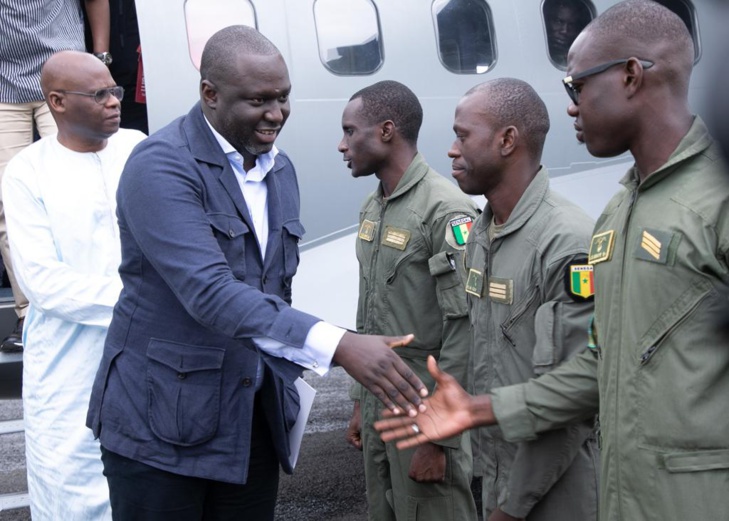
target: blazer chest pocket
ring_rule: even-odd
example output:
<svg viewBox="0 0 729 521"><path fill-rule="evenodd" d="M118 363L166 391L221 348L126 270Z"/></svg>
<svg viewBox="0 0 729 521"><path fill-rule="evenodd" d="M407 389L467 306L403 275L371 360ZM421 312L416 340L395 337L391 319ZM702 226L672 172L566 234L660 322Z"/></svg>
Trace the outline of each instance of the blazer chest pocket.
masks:
<svg viewBox="0 0 729 521"><path fill-rule="evenodd" d="M246 252L245 245L247 234L250 234L250 230L246 223L236 216L220 213L208 213L207 216L211 226L214 235L223 254L235 277L241 280L244 279L246 272L246 263L245 258Z"/></svg>
<svg viewBox="0 0 729 521"><path fill-rule="evenodd" d="M194 346L155 339L151 339L147 351L148 365L147 380L148 413L151 429L156 436L169 443L182 446L189 446L199 444L209 440L215 435L219 424L222 368L225 353L225 349L210 347Z"/></svg>
<svg viewBox="0 0 729 521"><path fill-rule="evenodd" d="M291 281L297 270L300 258L299 249L299 243L305 232L305 228L299 220L291 220L283 223L284 235L283 240L284 258L284 276L289 286Z"/></svg>

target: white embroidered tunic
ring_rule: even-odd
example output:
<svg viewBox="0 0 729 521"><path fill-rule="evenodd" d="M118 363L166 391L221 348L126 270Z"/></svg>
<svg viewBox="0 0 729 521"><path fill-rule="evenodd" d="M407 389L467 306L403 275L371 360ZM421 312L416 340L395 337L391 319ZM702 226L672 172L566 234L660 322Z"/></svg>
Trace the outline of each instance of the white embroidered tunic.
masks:
<svg viewBox="0 0 729 521"><path fill-rule="evenodd" d="M112 311L122 287L118 272L120 261L120 246L116 212L116 190L122 169L133 147L146 136L140 132L123 129L110 137L105 148L98 152L80 153L67 149L53 136L42 139L20 152L7 166L2 187L10 243L17 279L30 304L24 327L23 396L28 482L32 516L35 521L111 519L107 484L100 458L99 444L85 424L90 392L99 364Z"/></svg>

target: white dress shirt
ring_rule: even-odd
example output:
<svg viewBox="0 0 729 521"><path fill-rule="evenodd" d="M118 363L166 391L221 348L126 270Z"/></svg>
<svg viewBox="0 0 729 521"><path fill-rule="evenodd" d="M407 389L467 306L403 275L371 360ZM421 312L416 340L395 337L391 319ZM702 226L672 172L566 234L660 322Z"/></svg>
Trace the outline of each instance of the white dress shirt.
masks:
<svg viewBox="0 0 729 521"><path fill-rule="evenodd" d="M246 172L243 167L243 157L224 137L215 130L206 117L206 122L221 148L226 155L235 173L251 217L263 260L268 239L268 213L266 176L273 168L278 150L274 145L270 152L257 155L255 166ZM310 329L304 344L301 348L290 346L267 337L257 337L251 338L258 348L270 355L287 359L320 375L326 374L331 367L332 358L338 344L346 330L320 320ZM259 363L257 383L261 385L262 367Z"/></svg>

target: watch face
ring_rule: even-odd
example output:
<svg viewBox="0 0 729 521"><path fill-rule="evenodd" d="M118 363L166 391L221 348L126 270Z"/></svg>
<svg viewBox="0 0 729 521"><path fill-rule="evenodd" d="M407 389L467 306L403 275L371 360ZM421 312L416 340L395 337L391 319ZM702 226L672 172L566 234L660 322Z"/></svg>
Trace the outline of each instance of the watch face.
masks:
<svg viewBox="0 0 729 521"><path fill-rule="evenodd" d="M94 55L101 61L106 65L108 65L112 63L112 57L110 53L108 52L104 52L100 53L95 53Z"/></svg>

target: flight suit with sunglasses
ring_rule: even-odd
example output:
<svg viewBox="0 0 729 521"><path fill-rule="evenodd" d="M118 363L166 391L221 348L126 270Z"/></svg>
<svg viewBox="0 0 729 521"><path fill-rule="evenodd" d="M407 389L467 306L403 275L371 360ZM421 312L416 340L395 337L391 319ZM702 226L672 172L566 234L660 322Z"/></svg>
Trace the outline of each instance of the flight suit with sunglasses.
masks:
<svg viewBox="0 0 729 521"><path fill-rule="evenodd" d="M621 181L625 188L612 199L597 222L588 259L595 268L595 315L592 350L526 385L492 390L494 411L507 438L514 441L533 439L541 432L583 415L588 403L600 410L600 417L612 419L601 423L600 441L603 453L612 456L603 460L599 519L726 519L727 501L704 501L700 498L725 498L729 479L729 417L726 413L726 397L729 393L729 340L717 330L716 323L725 306L725 293L729 287L729 179L719 151L699 117L668 161L639 185L635 167ZM609 517L608 513L621 511L622 518Z"/></svg>
<svg viewBox="0 0 729 521"><path fill-rule="evenodd" d="M576 74L568 76L562 80L567 93L574 104L579 106L579 99L580 87L575 85L574 82L602 73L615 66L627 63L630 59L628 58L609 61ZM648 69L654 65L654 63L648 60L638 60L644 69Z"/></svg>

